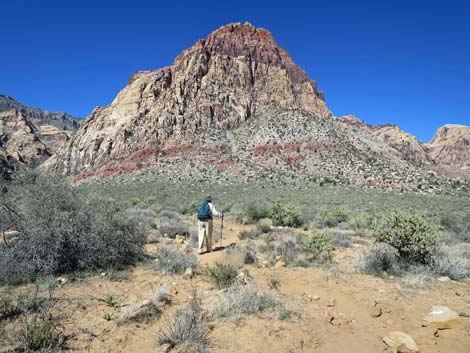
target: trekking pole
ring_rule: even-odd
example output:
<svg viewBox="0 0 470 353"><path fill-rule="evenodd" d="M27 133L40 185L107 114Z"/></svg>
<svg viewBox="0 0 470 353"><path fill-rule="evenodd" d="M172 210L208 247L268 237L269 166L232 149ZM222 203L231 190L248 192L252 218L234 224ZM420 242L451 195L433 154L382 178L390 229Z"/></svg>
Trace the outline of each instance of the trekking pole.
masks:
<svg viewBox="0 0 470 353"><path fill-rule="evenodd" d="M224 216L222 212L221 225L220 241L220 247L222 247L223 231L223 226Z"/></svg>

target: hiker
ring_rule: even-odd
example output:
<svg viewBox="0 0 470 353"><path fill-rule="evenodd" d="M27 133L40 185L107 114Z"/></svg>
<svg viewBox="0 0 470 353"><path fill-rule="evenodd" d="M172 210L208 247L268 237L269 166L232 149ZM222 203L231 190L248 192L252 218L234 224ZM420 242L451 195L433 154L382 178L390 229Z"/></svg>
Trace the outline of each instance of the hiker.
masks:
<svg viewBox="0 0 470 353"><path fill-rule="evenodd" d="M198 205L196 214L198 221L198 253L201 254L203 253L202 248L205 240L207 252L212 252L212 244L213 222L213 217L223 217L223 212L219 213L215 208L213 204L213 198L209 195L205 200Z"/></svg>

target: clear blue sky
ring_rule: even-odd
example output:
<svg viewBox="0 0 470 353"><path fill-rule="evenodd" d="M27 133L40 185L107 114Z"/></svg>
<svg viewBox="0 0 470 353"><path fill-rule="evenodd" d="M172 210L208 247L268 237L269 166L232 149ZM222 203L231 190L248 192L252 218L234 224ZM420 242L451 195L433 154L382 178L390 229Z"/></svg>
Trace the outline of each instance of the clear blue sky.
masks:
<svg viewBox="0 0 470 353"><path fill-rule="evenodd" d="M11 0L2 2L0 28L0 93L10 95L24 103L53 111L65 111L85 118L96 105L108 105L134 72L169 65L177 54L215 29L230 22L249 22L272 31L278 42L324 91L329 106L335 115L353 114L372 124L393 122L427 142L438 127L446 123L470 124L470 6L465 1L403 0L337 1L244 1L169 1Z"/></svg>

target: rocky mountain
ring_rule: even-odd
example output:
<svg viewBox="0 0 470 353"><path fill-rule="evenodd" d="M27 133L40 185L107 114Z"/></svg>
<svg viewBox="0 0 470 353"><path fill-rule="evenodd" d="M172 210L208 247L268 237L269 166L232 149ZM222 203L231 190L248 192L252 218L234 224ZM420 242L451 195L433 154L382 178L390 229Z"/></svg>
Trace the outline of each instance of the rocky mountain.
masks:
<svg viewBox="0 0 470 353"><path fill-rule="evenodd" d="M316 180L321 183L336 182L409 189L439 189L448 183L445 178L429 174L383 140L334 118L316 84L295 64L286 51L277 44L269 31L246 24L234 23L220 28L179 55L170 66L154 71L142 71L133 75L126 86L109 106L96 108L69 141L42 166L45 170L73 176L79 179L102 175L117 175L131 172L142 177L150 175L176 182L183 180L192 181L210 180L223 183L234 181L248 182L253 179L292 181L303 179Z"/></svg>
<svg viewBox="0 0 470 353"><path fill-rule="evenodd" d="M374 136L385 142L394 148L402 154L404 158L418 165L440 170L452 175L459 175L468 176L467 171L470 170L470 126L448 124L438 129L432 141L426 144L417 140L415 136L405 132L395 125L382 125L372 126L351 115L339 117L338 120L347 125Z"/></svg>
<svg viewBox="0 0 470 353"><path fill-rule="evenodd" d="M12 98L4 95L0 95L0 174L4 176L11 170L19 166L35 167L51 156L61 146L70 139L71 133L79 128L80 123L80 119L74 118L65 113L52 113L36 108L23 105Z"/></svg>
<svg viewBox="0 0 470 353"><path fill-rule="evenodd" d="M470 172L470 126L452 124L448 124L438 129L431 142L426 145L429 151L429 155L432 160L439 165L452 169L456 167L466 172Z"/></svg>

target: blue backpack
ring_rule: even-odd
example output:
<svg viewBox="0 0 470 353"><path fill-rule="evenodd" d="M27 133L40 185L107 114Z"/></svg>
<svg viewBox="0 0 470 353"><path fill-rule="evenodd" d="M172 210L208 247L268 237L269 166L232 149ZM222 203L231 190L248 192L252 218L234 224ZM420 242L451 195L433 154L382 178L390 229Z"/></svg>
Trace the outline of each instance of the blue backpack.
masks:
<svg viewBox="0 0 470 353"><path fill-rule="evenodd" d="M197 206L197 210L196 216L197 214L197 219L201 221L207 221L212 219L212 213L208 202L207 201L203 201Z"/></svg>

